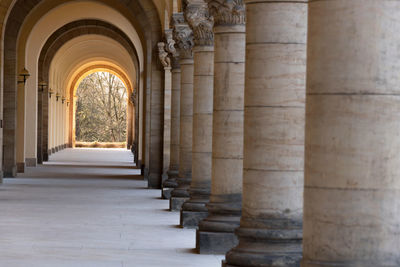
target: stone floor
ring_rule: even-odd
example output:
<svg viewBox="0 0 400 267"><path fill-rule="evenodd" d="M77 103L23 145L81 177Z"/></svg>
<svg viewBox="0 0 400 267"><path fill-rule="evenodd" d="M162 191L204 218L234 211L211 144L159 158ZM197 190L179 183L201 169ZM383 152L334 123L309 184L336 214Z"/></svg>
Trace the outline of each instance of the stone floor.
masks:
<svg viewBox="0 0 400 267"><path fill-rule="evenodd" d="M28 168L26 172L14 179L5 179L0 189L0 267L62 267L67 266L78 267L89 266L93 267L136 266L181 267L185 266L220 267L223 256L209 256L194 254L193 249L195 245L195 231L181 229L177 226L179 222L179 213L167 212L168 201L160 199L160 190L148 190L138 171L131 166L132 158L130 151L118 149L103 150L99 149L69 149L54 154L46 165L35 168Z"/></svg>

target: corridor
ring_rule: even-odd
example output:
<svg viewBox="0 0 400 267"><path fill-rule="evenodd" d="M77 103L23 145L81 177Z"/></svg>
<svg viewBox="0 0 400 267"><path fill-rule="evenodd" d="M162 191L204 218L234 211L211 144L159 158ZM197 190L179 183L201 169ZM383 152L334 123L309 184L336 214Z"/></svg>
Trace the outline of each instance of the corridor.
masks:
<svg viewBox="0 0 400 267"><path fill-rule="evenodd" d="M36 168L28 168L25 174L19 174L17 178L4 179L4 183L0 190L0 267L48 267L71 267L158 266L205 266L209 267L220 266L223 256L209 256L194 254L193 249L195 245L195 230L179 229L179 213L167 212L169 201L160 199L160 190L149 190L146 183L132 164L133 160L131 151L119 149L67 149L51 156L50 161Z"/></svg>

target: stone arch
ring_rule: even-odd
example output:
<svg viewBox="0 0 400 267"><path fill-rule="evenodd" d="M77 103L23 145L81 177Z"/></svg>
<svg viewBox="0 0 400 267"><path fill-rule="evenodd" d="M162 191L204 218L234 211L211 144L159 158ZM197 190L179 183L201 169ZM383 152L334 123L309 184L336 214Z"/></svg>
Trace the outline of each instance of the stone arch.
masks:
<svg viewBox="0 0 400 267"><path fill-rule="evenodd" d="M85 68L74 75L69 90L69 98L71 101L69 108L69 119L70 129L69 136L70 144L74 145L75 141L75 131L74 127L75 117L75 106L76 108L75 98L76 92L80 83L84 78L93 73L100 71L105 71L111 73L115 75L125 84L128 96L132 93L135 87L132 82L124 71L117 67L107 64L96 64ZM135 113L135 108L132 103L132 102L128 100L127 111L127 145L132 144L132 125L133 121L132 120Z"/></svg>
<svg viewBox="0 0 400 267"><path fill-rule="evenodd" d="M132 23L139 32L144 44L145 56L145 62L144 76L146 96L144 96L146 103L146 122L146 137L141 141L145 142L147 150L146 157L146 167L149 172L153 173L156 180L161 172L162 149L160 139L162 139L161 129L162 119L162 109L158 106L162 99L161 79L162 69L158 62L154 52L157 42L161 35L161 25L156 8L152 1L144 0L139 0L126 2L121 0L99 0L95 2L100 2L114 7L119 6L122 14L130 14L132 19ZM11 176L15 175L15 146L16 124L16 105L17 69L17 53L16 49L19 34L25 20L36 7L44 3L42 12L45 13L54 7L65 2L60 0L47 1L43 0L33 0L28 2L20 0L17 0L13 6L7 20L4 35L4 94L5 100L4 110L7 114L4 121L4 132L7 136L9 142L5 143L5 149L9 152L4 161L7 175ZM152 154L152 167L149 163L149 155ZM151 124L156 126L152 128L150 127L150 121L157 122Z"/></svg>
<svg viewBox="0 0 400 267"><path fill-rule="evenodd" d="M131 56L136 68L136 86L138 86L140 82L140 63L136 49L133 43L125 33L117 27L107 22L92 19L90 20L81 20L72 22L65 25L53 33L47 40L40 53L38 71L38 81L43 81L49 84L49 73L50 65L57 51L68 41L83 35L92 34L102 35L113 39L119 42L128 52ZM48 97L39 97L38 106L38 112L40 115L38 119L37 152L37 159L39 163L41 163L48 160L49 149L47 137L48 127L48 112L47 108L48 102ZM135 134L138 133L139 125L135 126ZM135 112L136 116L138 116L139 112ZM73 141L72 136L68 140ZM139 121L137 117L135 121ZM134 140L138 140L137 136Z"/></svg>
<svg viewBox="0 0 400 267"><path fill-rule="evenodd" d="M120 43L108 37L100 35L83 35L69 41L62 46L52 60L51 65L49 79L49 87L53 91L68 97L68 93L71 81L76 73L86 67L94 64L95 62L103 64L111 64L119 68L124 71L131 81L135 81L135 68L129 54ZM47 94L43 94L43 99L49 100L49 106L44 105L44 108L49 107L50 111L48 112L49 118L48 122L49 124L48 130L49 135L47 139L49 143L49 150L54 153L62 142L68 143L66 131L63 132L63 138L59 135L60 131L64 124L67 125L67 120L63 120L61 124L57 117L58 111L54 109L57 105L53 98L49 98ZM115 54L114 51L120 51Z"/></svg>

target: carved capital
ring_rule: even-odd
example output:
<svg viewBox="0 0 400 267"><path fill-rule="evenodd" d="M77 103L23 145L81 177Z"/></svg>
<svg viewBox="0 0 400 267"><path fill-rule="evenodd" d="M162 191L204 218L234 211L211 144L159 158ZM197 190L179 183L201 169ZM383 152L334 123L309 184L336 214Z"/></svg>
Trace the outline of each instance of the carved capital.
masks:
<svg viewBox="0 0 400 267"><path fill-rule="evenodd" d="M202 46L212 46L214 43L214 38L213 29L214 21L212 16L210 15L207 3L202 0L184 0L185 5L184 14L186 19L189 25L192 29L194 34L194 39L195 45Z"/></svg>
<svg viewBox="0 0 400 267"><path fill-rule="evenodd" d="M243 0L205 0L208 4L209 9L211 14L214 18L215 24L216 26L223 25L245 25L246 20L246 16L245 5Z"/></svg>
<svg viewBox="0 0 400 267"><path fill-rule="evenodd" d="M191 58L193 57L192 50L194 44L193 37L193 33L189 26L185 20L183 13L175 13L172 17L173 32L173 36L176 43L176 47L180 50L179 51L180 58Z"/></svg>
<svg viewBox="0 0 400 267"><path fill-rule="evenodd" d="M163 42L159 42L158 45L159 53L159 57L160 61L164 67L165 68L170 68L171 66L171 60L168 55L169 55L168 52L165 51L165 43Z"/></svg>
<svg viewBox="0 0 400 267"><path fill-rule="evenodd" d="M166 45L165 50L169 53L174 56L178 53L175 46L176 43L174 39L173 38L173 31L172 29L168 29L166 30L165 31Z"/></svg>

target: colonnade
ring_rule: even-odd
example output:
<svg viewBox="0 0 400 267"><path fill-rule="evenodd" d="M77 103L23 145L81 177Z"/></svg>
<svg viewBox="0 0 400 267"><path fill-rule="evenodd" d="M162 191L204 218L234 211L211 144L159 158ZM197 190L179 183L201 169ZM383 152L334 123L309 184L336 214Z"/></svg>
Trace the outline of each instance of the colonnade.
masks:
<svg viewBox="0 0 400 267"><path fill-rule="evenodd" d="M180 17L179 24L173 24L174 37L181 51L181 90L180 150L171 150L171 157L179 158L179 172L176 189L172 192L171 210L181 210L181 227L197 228L196 243L199 254L227 253L223 266L398 266L400 262L399 243L398 187L400 178L397 168L400 157L399 124L400 102L397 88L400 83L400 39L394 30L400 29L400 4L392 1L279 1L257 0L234 1L222 0L186 0L183 13L173 15ZM170 180L174 177L177 167L171 165ZM179 195L175 192L182 192L179 203L173 198Z"/></svg>

